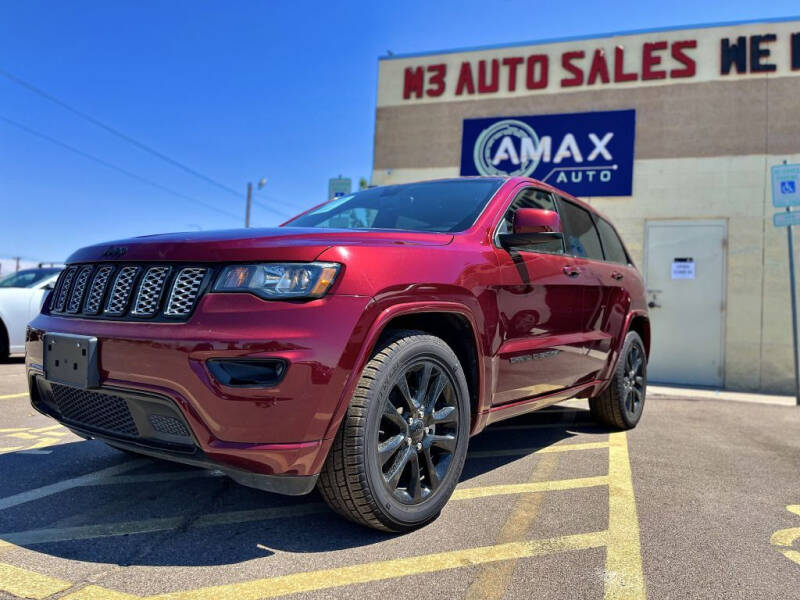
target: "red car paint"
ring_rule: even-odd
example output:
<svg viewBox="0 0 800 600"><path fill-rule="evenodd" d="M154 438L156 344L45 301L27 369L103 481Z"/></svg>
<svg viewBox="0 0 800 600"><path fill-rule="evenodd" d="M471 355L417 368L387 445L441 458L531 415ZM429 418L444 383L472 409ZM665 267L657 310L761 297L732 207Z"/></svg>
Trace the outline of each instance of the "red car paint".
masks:
<svg viewBox="0 0 800 600"><path fill-rule="evenodd" d="M579 395L592 397L604 388L627 330L635 326L649 346L649 330L642 278L635 267L562 255L521 252L513 254L492 242L495 229L515 195L524 187L537 187L572 201L596 214L591 207L542 183L525 178L511 178L504 182L470 229L457 234L280 228L160 235L117 242L128 248L123 261L191 261L235 263L265 261L328 261L344 265L330 291L322 298L305 302L267 301L250 294L205 293L188 321L179 323L110 321L59 317L45 310L29 325L26 364L30 377L42 374L44 333L51 332L97 336L101 385L155 393L172 399L180 409L205 456L219 465L265 475L315 475L320 471L362 369L382 331L398 317L428 313L457 314L469 324L476 355L476 386L472 433L479 433L487 424ZM285 378L275 388L243 389L223 386L211 376L205 361L222 357L280 357L290 364ZM69 263L109 262L106 244L80 249L69 258ZM533 367L530 360L539 354L545 357Z"/></svg>

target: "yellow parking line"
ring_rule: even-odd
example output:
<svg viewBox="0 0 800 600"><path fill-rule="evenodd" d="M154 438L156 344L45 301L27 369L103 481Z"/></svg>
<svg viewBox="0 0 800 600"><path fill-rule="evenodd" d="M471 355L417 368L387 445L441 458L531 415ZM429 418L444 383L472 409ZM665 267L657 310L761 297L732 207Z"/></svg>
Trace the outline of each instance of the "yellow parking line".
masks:
<svg viewBox="0 0 800 600"><path fill-rule="evenodd" d="M468 458L480 458L510 456L534 454L539 454L586 450L608 448L610 442L588 442L584 443L578 443L560 444L542 447L516 448L486 451L477 451L468 453Z"/></svg>
<svg viewBox="0 0 800 600"><path fill-rule="evenodd" d="M401 577L461 568L506 560L527 558L584 549L602 547L606 542L606 532L595 532L553 538L503 544L417 556L286 575L245 582L210 587L184 592L173 593L149 597L148 600L220 600L224 599L255 600L397 578ZM107 590L99 586L89 586L74 593L63 596L61 600L95 600L106 598L130 600L137 596L107 596Z"/></svg>
<svg viewBox="0 0 800 600"><path fill-rule="evenodd" d="M19 398L24 397L28 397L30 393L26 392L25 393L21 393L4 395L0 395L0 400L7 399Z"/></svg>
<svg viewBox="0 0 800 600"><path fill-rule="evenodd" d="M790 549L796 540L800 539L800 527L796 527L779 530L773 533L770 539L771 544L781 547L779 551L792 561L800 564L800 552ZM787 505L786 510L800 516L800 505ZM782 548L789 548L788 550Z"/></svg>
<svg viewBox="0 0 800 600"><path fill-rule="evenodd" d="M455 490L452 499L457 500L480 498L501 495L505 495L566 490L599 486L607 485L609 481L608 475L583 478L547 481L476 487Z"/></svg>
<svg viewBox="0 0 800 600"><path fill-rule="evenodd" d="M483 565L467 590L464 600L498 600L505 597L518 561L513 560L492 563ZM537 518L545 497L543 493L521 494L493 542L497 544L519 541L527 538L532 525ZM545 480L552 476L556 469L559 461L559 454L551 454L542 457L536 463L529 478L530 482Z"/></svg>
<svg viewBox="0 0 800 600"><path fill-rule="evenodd" d="M642 563L639 527L629 457L627 440L625 432L618 432L609 434L609 473L608 477L609 493L608 542L606 556L604 596L605 600L619 600L623 599L640 600L645 598L645 586Z"/></svg>
<svg viewBox="0 0 800 600"><path fill-rule="evenodd" d="M25 545L66 541L93 539L116 536L159 532L177 529L186 524L186 517L166 517L136 521L55 528L46 528L0 534L0 545L3 540L18 545ZM275 519L282 519L322 513L330 511L324 503L316 502L290 506L206 514L192 521L192 528L202 528L220 525L228 525Z"/></svg>
<svg viewBox="0 0 800 600"><path fill-rule="evenodd" d="M63 434L67 434L68 432L62 425L58 424L57 425L53 425L34 429L30 429L29 431L37 433L45 432L49 432L55 429L63 429ZM56 433L51 433L52 436Z"/></svg>
<svg viewBox="0 0 800 600"><path fill-rule="evenodd" d="M38 529L14 532L0 533L0 539L19 545L90 539L142 533L151 533L176 529L184 524L183 517L149 519L145 520L70 527ZM573 489L606 485L608 480L606 476L585 478L534 482L528 483L477 487L462 489L456 489L452 497L454 501L498 496ZM282 518L289 518L324 513L329 510L324 503L305 503L305 504L259 509L206 514L194 520L192 527L197 528L236 524ZM103 483L113 483L116 478L103 479ZM95 479L92 484L98 483ZM122 479L126 476L118 476Z"/></svg>
<svg viewBox="0 0 800 600"><path fill-rule="evenodd" d="M68 582L6 564L0 563L0 590L18 596L26 598L42 599L67 589L73 585Z"/></svg>

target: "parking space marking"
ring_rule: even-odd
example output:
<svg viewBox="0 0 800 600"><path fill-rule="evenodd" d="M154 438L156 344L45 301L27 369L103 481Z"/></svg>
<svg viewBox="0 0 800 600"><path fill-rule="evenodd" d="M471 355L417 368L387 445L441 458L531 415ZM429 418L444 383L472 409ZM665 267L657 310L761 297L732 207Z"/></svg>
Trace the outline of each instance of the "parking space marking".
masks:
<svg viewBox="0 0 800 600"><path fill-rule="evenodd" d="M129 461L87 474L61 481L6 497L0 499L0 510L4 510L15 506L61 492L72 488L91 484L96 481L138 468L147 464L147 459Z"/></svg>
<svg viewBox="0 0 800 600"><path fill-rule="evenodd" d="M482 498L493 496L555 491L575 489L608 485L609 477L604 475L591 477L523 483L519 484L506 484L456 489L451 498L458 500Z"/></svg>
<svg viewBox="0 0 800 600"><path fill-rule="evenodd" d="M101 538L141 533L152 533L178 529L185 523L184 517L167 517L135 521L55 528L45 528L14 532L0 533L0 540L20 545ZM289 506L206 514L196 518L192 523L192 528L199 528L303 516L325 513L330 511L324 503L315 502ZM510 495L573 489L606 485L608 480L606 476L600 477L532 482L523 484L513 484L456 489L452 497L454 501L475 499L503 495ZM125 477L110 477L101 482L112 484Z"/></svg>
<svg viewBox="0 0 800 600"><path fill-rule="evenodd" d="M469 587L465 595L465 600L499 600L505 596L518 561L510 560L483 565L478 574ZM495 543L505 543L524 540L527 536L532 524L538 517L540 507L545 497L543 493L522 494L516 501L509 515L506 519L499 533L495 539ZM536 464L529 478L530 482L545 480L552 476L555 471L559 461L559 454L544 455Z"/></svg>
<svg viewBox="0 0 800 600"><path fill-rule="evenodd" d="M23 446L0 447L0 454L5 454L15 452L41 449L50 446L63 442L63 437L71 433L60 425L35 428L16 428L0 430L1 437L17 443L21 440L28 442Z"/></svg>
<svg viewBox="0 0 800 600"><path fill-rule="evenodd" d="M23 392L25 393L8 394L4 395L0 395L0 400L26 397L30 396L28 392Z"/></svg>
<svg viewBox="0 0 800 600"><path fill-rule="evenodd" d="M0 590L10 593L17 596L39 600L68 589L72 584L68 582L6 564L0 563Z"/></svg>
<svg viewBox="0 0 800 600"><path fill-rule="evenodd" d="M607 485L609 490L608 530L525 541L516 541L474 548L292 574L149 597L148 600L213 600L231 598L238 600L257 599L339 587L412 575L593 548L606 547L604 598L608 600L645 598L645 591L638 523L626 433L610 433L608 445L609 470L606 476L458 489L453 496L456 501L514 493L520 494ZM62 592L70 587L69 583L0 563L0 591L21 590L25 596L48 586ZM79 485L90 484L85 481L107 478L146 461L133 461L93 473L0 500L0 510L5 505L14 505ZM71 600L132 600L140 597L106 589L99 585L90 585L62 597ZM207 515L211 520L223 517L235 523L235 514Z"/></svg>
<svg viewBox="0 0 800 600"><path fill-rule="evenodd" d="M17 545L22 545L103 538L124 535L160 532L178 529L186 524L187 518L180 516L148 519L138 521L120 522L57 528L46 528L0 534L0 540ZM228 525L275 519L282 519L329 512L327 505L321 502L311 502L302 504L289 506L206 514L192 520L192 528L202 528L220 525Z"/></svg>
<svg viewBox="0 0 800 600"><path fill-rule="evenodd" d="M527 558L571 551L602 547L606 542L606 533L601 531L553 538L510 543L367 563L316 571L303 572L251 581L203 588L191 591L172 593L148 597L147 600L220 600L224 599L255 600L371 582L473 566L500 561ZM103 597L104 588L100 586L89 586L65 597L61 600L93 600ZM138 597L126 595L126 599Z"/></svg>
<svg viewBox="0 0 800 600"><path fill-rule="evenodd" d="M800 551L791 549L795 541L800 540L800 527L795 527L779 530L773 533L770 539L771 544L779 547L779 551L790 560L800 565ZM786 510L796 515L800 516L800 505L787 505Z"/></svg>
<svg viewBox="0 0 800 600"><path fill-rule="evenodd" d="M498 450L469 452L467 457L474 458L499 457L533 454L542 454L584 450L601 449L609 448L609 442L586 442L584 443L578 443L558 444L549 446L522 448L511 448Z"/></svg>
<svg viewBox="0 0 800 600"><path fill-rule="evenodd" d="M605 567L605 600L614 600L629 599L636 600L645 598L645 586L642 563L640 536L627 441L625 432L609 433L609 495L608 542Z"/></svg>

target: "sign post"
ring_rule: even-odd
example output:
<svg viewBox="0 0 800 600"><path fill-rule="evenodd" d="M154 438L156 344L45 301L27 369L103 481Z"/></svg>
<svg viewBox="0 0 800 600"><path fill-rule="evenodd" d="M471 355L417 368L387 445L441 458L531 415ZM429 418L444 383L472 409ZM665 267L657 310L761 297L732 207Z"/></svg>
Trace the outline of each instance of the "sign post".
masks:
<svg viewBox="0 0 800 600"><path fill-rule="evenodd" d="M792 212L791 206L800 205L800 165L788 165L785 160L783 165L775 165L771 169L773 207L785 207L785 213L774 213L772 223L776 226L785 226L787 230L787 237L789 257L790 282L794 360L796 405L800 406L800 365L798 358L797 304L796 295L796 286L794 260L794 249L792 225L800 224L800 212Z"/></svg>

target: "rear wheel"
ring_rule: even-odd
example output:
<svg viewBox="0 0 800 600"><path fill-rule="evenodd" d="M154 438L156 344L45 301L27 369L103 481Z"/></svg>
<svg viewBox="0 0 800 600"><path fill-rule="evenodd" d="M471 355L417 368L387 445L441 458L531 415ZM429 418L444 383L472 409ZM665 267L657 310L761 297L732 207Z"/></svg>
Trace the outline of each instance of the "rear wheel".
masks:
<svg viewBox="0 0 800 600"><path fill-rule="evenodd" d="M646 377L647 361L644 346L640 337L636 332L628 332L615 370L607 389L596 397L588 399L593 419L606 426L621 429L631 429L639 422L644 408L647 381Z"/></svg>
<svg viewBox="0 0 800 600"><path fill-rule="evenodd" d="M468 443L470 415L467 383L459 361L448 345L439 338L420 332L404 331L380 348L365 367L321 474L318 486L324 498L336 512L363 525L386 531L401 532L423 526L436 518L450 497L462 471Z"/></svg>

